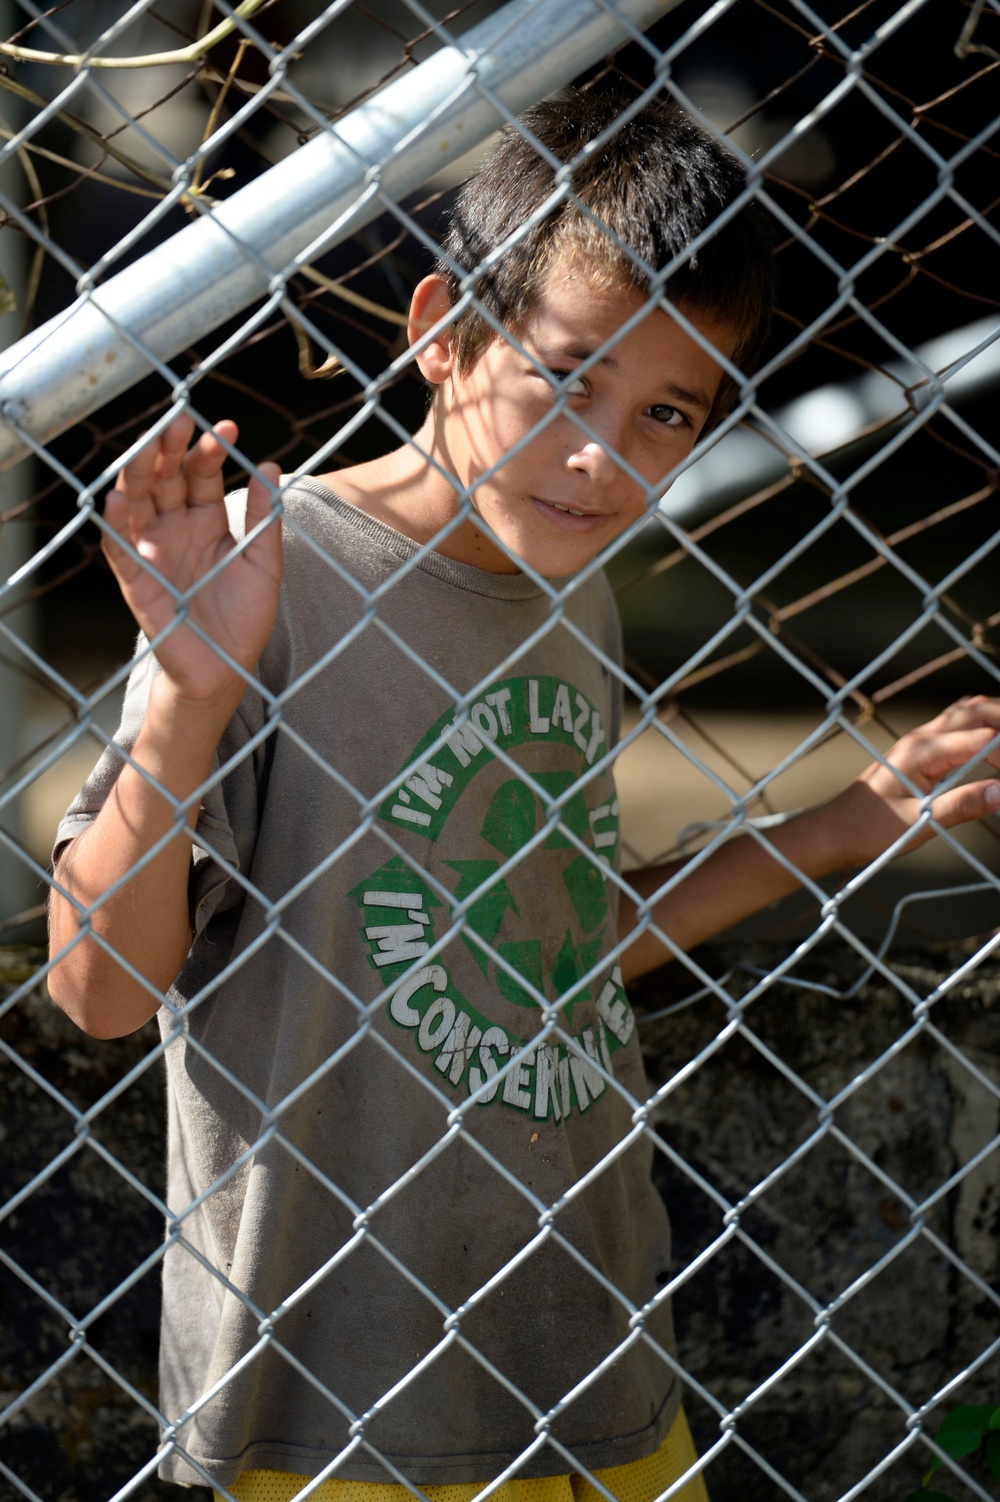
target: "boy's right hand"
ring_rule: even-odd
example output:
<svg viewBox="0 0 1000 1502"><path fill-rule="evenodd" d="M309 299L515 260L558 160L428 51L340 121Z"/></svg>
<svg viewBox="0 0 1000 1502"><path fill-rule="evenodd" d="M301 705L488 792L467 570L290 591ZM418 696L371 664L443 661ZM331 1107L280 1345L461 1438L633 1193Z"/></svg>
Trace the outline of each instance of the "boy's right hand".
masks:
<svg viewBox="0 0 1000 1502"><path fill-rule="evenodd" d="M254 543L238 553L229 529L222 475L225 451L215 434L232 444L238 435L235 423L222 422L191 445L194 422L181 416L147 444L121 472L106 501L104 550L130 608L148 639L167 633L154 649L163 670L152 683L142 728L97 818L60 854L50 908L50 995L78 1025L97 1037L113 1037L132 1031L151 1016L183 963L191 942L189 903L191 840L182 827L196 824L199 798L221 735L245 692L243 673L252 673L274 626L281 580L281 526L271 507L279 466L263 465L248 487L247 530L267 521ZM178 598L192 592L184 607L196 631L178 615ZM234 659L231 667L216 647Z"/></svg>
<svg viewBox="0 0 1000 1502"><path fill-rule="evenodd" d="M210 644L215 643L248 672L252 672L271 633L276 616L281 576L281 526L277 515L246 550L233 558L187 602L188 617L205 632L209 642L177 619L177 600L158 575L182 595L191 589L236 548L226 516L222 470L227 454L213 433L234 444L238 431L235 423L225 420L191 446L193 419L181 415L122 469L106 499L102 547L127 603L143 632L151 639L175 622L174 628L154 649L164 674L181 700L225 702L232 712L246 684ZM246 532L270 515L272 493L268 484L278 484L280 467L268 462L249 480ZM148 570L117 543L115 533L152 566Z"/></svg>

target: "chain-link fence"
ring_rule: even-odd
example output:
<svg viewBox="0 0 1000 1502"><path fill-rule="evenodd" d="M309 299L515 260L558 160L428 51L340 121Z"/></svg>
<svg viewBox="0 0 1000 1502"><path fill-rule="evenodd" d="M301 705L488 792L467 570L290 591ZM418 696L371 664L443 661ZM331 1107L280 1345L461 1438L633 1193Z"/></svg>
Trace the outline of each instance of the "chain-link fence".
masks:
<svg viewBox="0 0 1000 1502"><path fill-rule="evenodd" d="M579 1472L604 1495L637 1496L604 1468L649 1452L681 1381L700 1459L641 1494L685 1497L696 1473L716 1498L900 1498L918 1486L943 1416L958 1404L1000 1404L997 1352L1000 1097L992 1045L998 886L993 821L941 832L916 853L819 880L796 870L798 891L721 945L684 948L633 992L650 1082L643 1083L611 914L632 870L688 858L678 889L734 834L767 849L791 811L826 798L931 711L995 685L997 448L1000 9L995 2L869 3L822 17L801 1L514 0L510 6L248 0L238 5L0 4L2 403L2 609L0 1061L5 1162L0 1221L0 1497L153 1497L167 1478L240 1496L240 1471L295 1471L289 1497L331 1482L467 1483L461 1502L513 1480ZM329 486L298 485L286 510L286 598L263 665L202 784L192 890L200 939L154 1030L92 1044L47 1003L40 926L57 821L117 728L135 632L100 550L102 500L122 459L184 411L202 428L236 417L230 479L270 458L290 481L372 462L422 428L428 399L406 331L410 293L434 262L455 190L500 126L571 79L630 118L649 98L672 99L741 153L747 186L722 217L762 204L775 234L779 312L759 373L730 368L737 399L665 491L645 485L643 513L570 578L498 571L488 591L451 567L454 524L411 543L377 528L347 558L328 538ZM109 903L136 891L189 816L178 794L158 844L76 906L79 934L152 1000L144 959L100 940ZM554 417L609 446L550 369L550 410L476 481L536 459ZM961 1497L995 1494L987 1464L948 1459L930 1485ZM628 1225L648 1151L674 1225L672 1262L656 1210ZM549 164L546 213L572 200L582 160ZM605 566L624 622L624 659L596 590ZM160 1281L176 1314L155 1380ZM459 309L477 306L481 264L458 286ZM171 1119L169 1182L161 1164L164 1075ZM462 1426L466 1410L489 1418L477 1447ZM660 1257L655 1288L629 1263ZM173 584L181 623L198 593Z"/></svg>

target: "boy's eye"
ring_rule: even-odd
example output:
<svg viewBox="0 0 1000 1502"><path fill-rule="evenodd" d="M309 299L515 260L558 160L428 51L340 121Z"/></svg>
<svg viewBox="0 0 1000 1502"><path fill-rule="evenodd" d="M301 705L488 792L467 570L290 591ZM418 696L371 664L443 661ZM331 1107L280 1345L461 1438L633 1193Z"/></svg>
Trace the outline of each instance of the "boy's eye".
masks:
<svg viewBox="0 0 1000 1502"><path fill-rule="evenodd" d="M678 428L687 425L687 417L677 409L667 404L656 404L647 409L651 417L658 423L671 428Z"/></svg>
<svg viewBox="0 0 1000 1502"><path fill-rule="evenodd" d="M558 381L565 394L571 396L585 395L587 390L584 378L575 375L570 371L555 369L550 369L548 373Z"/></svg>

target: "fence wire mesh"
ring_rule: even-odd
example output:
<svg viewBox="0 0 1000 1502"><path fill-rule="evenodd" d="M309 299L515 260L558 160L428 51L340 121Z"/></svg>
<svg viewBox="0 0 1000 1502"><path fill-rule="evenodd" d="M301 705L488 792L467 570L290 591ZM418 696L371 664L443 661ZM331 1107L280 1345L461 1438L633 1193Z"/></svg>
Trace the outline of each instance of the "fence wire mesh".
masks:
<svg viewBox="0 0 1000 1502"><path fill-rule="evenodd" d="M405 334L410 295L439 249L445 212L481 144L394 196L433 119L405 121L388 158L362 159L358 206L272 264L257 242L239 252L265 279L241 309L206 315L182 353L130 325L116 329L145 372L123 392L80 364L69 326L48 336L42 355L75 418L33 424L25 382L34 331L72 306L87 312L130 264L317 140L351 140L348 123L499 8L294 0L132 4L0 5L2 302L11 350L0 365L4 453L0 818L5 938L0 1044L5 1116L0 1497L167 1496L156 1469L231 1497L234 1474L198 1440L207 1415L241 1408L255 1366L308 1411L318 1439L310 1475L429 1485L414 1445L379 1443L435 1373L457 1372L521 1425L516 1459L460 1478L483 1496L508 1477L577 1472L608 1498L598 1433L575 1426L633 1359L681 1378L700 1456L663 1497L702 1475L715 1498L904 1498L939 1451L932 1438L949 1406L997 1403L1000 1096L988 1010L996 992L997 832L992 821L938 835L920 854L820 881L795 870L800 890L737 941L689 952L662 934L675 963L637 988L650 1086L621 1070L636 1024L606 928L610 898L634 869L686 857L679 883L734 833L765 846L790 810L821 799L956 694L995 692L998 314L1000 6L867 0L840 16L791 0L619 10L608 0L558 6L571 31L607 21L618 28L579 79L584 88L674 100L743 155L749 188L774 223L779 312L765 363L669 490L571 580L525 570L526 628L477 645L461 685L434 632L462 637L460 613L413 625L398 602L434 566L434 538L399 554L386 577L330 557L299 509L285 519L289 554L341 603L294 601L314 637L309 663L257 686L204 786L196 895L215 910L216 958L161 1010L162 1033L91 1046L48 1008L37 942L55 824L116 728L135 632L103 559L101 502L123 458L185 410L200 428L237 417L229 479L274 459L286 477L326 474L406 442L424 420L426 393ZM609 1202L621 1161L645 1147L673 1212L676 1257L656 1289L638 1301L587 1250L578 1207ZM226 1261L204 1228L273 1173L310 1180L308 1224L264 1228L288 1259L264 1279ZM150 1348L161 1276L220 1328L221 1362L156 1391ZM156 1159L164 1061L171 1090L218 1113L229 1141L171 1200ZM270 806L284 827L285 866L263 871L227 824L282 758L324 801ZM336 1341L363 1375L338 1387L310 1358L304 1322L351 1282L364 1265L373 1302L339 1310ZM276 968L321 991L332 1018L293 1061L264 980ZM530 2L499 16L488 49L514 40L548 90L566 79ZM304 1119L318 1112L379 1144L386 1174L366 1181ZM461 125L486 101L495 126L521 108L491 84L490 51L462 66ZM562 1126L604 1114L619 1124L573 1172L548 1168ZM538 857L572 920L562 943L542 953L529 857ZM604 566L624 621L624 662L579 605ZM345 964L301 914L336 893L362 957ZM146 993L157 989L100 935L101 910L151 865L158 846L77 915ZM400 1250L398 1205L417 1205L418 1233L450 1246L448 1277ZM514 1380L498 1333L534 1321L544 1381ZM480 834L457 843L452 811L485 766L493 794ZM993 1495L986 1471L948 1457L933 1484L962 1497ZM616 1331L595 1361L548 1364L591 1320ZM219 1043L227 987L251 998L246 1047ZM572 1331L545 1318L554 1267L581 1304ZM603 679L625 691L620 737L590 688ZM549 375L554 415L607 445ZM497 467L528 463L548 418L498 457ZM524 1140L516 1165L489 1124L502 1111ZM818 1407L841 1408L848 1436L835 1446L815 1418ZM656 1322L675 1295L681 1340L675 1356ZM462 1275L463 1235L497 1244ZM258 204L276 241L287 201ZM523 751L534 735L557 749L540 762ZM213 271L178 263L207 293ZM165 844L188 820L176 798ZM181 621L193 597L172 587Z"/></svg>

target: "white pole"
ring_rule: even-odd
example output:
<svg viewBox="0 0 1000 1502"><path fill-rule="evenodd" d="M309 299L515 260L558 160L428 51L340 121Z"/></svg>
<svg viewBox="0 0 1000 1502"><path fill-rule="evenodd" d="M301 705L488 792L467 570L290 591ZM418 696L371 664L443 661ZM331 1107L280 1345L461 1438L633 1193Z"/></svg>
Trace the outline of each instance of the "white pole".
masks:
<svg viewBox="0 0 1000 1502"><path fill-rule="evenodd" d="M511 0L502 10L392 84L305 146L95 290L83 285L78 302L0 357L0 469L27 451L15 423L42 445L150 372L156 362L125 336L127 332L158 360L166 361L267 293L271 277L307 250L313 258L383 212L384 202L375 186L397 201L485 138L505 118L495 99L515 114L563 84L679 4L681 0Z"/></svg>

